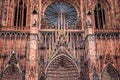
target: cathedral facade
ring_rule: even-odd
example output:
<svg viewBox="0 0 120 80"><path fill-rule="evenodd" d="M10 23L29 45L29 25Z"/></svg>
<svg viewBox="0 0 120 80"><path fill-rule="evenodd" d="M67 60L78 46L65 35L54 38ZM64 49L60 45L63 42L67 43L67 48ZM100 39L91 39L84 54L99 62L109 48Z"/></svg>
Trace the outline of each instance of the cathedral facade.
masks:
<svg viewBox="0 0 120 80"><path fill-rule="evenodd" d="M120 0L0 0L0 80L120 80Z"/></svg>

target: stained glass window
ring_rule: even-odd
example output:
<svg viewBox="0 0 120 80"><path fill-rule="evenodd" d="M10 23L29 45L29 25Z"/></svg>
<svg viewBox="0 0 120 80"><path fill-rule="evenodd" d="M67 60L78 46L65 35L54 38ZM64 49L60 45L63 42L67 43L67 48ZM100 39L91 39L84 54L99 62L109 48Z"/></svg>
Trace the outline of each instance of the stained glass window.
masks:
<svg viewBox="0 0 120 80"><path fill-rule="evenodd" d="M73 24L74 24L77 19L77 13L75 9L72 5L62 2L58 2L54 3L48 6L45 11L44 15L46 20L49 24L51 24L55 26L58 26L59 25L63 27L63 26L67 24L69 26Z"/></svg>

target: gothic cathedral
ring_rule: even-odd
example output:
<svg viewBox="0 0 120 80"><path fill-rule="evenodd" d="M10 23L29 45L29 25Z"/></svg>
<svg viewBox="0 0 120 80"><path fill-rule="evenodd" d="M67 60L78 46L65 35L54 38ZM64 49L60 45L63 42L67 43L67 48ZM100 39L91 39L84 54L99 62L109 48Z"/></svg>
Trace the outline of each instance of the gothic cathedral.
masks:
<svg viewBox="0 0 120 80"><path fill-rule="evenodd" d="M0 0L0 80L120 80L120 0Z"/></svg>

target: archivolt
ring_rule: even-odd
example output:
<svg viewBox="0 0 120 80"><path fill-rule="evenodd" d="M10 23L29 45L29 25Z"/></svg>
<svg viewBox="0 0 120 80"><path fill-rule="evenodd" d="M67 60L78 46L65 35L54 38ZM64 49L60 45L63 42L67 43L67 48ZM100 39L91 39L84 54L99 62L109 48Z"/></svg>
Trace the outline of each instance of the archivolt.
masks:
<svg viewBox="0 0 120 80"><path fill-rule="evenodd" d="M118 71L114 68L115 67L110 64L112 63L108 63L106 67L104 69L102 73L102 80L120 80Z"/></svg>
<svg viewBox="0 0 120 80"><path fill-rule="evenodd" d="M52 59L48 65L47 66L45 72L47 80L53 80L53 79L57 80L61 79L59 80L78 80L79 76L79 70L76 63L68 56L65 54L60 54L58 55Z"/></svg>
<svg viewBox="0 0 120 80"><path fill-rule="evenodd" d="M2 79L5 80L22 80L22 72L21 71L16 64L12 63L13 64L8 65L4 71L3 74Z"/></svg>
<svg viewBox="0 0 120 80"><path fill-rule="evenodd" d="M54 3L58 2L56 1L61 2L59 1L67 3L73 6L76 10L78 14L78 16L80 16L79 12L80 14L79 7L77 7L81 4L74 4L75 0L73 3L73 0L44 0L42 3L42 5L43 9L42 7L43 14L44 12L49 5L53 3Z"/></svg>

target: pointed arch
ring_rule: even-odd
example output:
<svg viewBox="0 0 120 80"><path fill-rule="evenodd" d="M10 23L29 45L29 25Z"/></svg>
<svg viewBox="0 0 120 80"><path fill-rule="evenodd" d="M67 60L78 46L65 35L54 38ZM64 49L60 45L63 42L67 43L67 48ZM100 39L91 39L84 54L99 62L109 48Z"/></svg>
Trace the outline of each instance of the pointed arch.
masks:
<svg viewBox="0 0 120 80"><path fill-rule="evenodd" d="M26 26L26 19L27 9L27 5L26 0L19 0L19 2L17 1L15 6L14 9L14 26Z"/></svg>
<svg viewBox="0 0 120 80"><path fill-rule="evenodd" d="M65 54L60 54L58 55L51 60L47 66L45 72L46 72L48 68L52 63L53 61L59 57L63 56L67 58L74 64L77 69L78 73L79 71L79 70L77 66L77 65L74 60L67 55Z"/></svg>
<svg viewBox="0 0 120 80"><path fill-rule="evenodd" d="M94 12L95 17L95 21L96 29L103 29L103 27L104 27L106 23L105 18L105 11L103 7L102 8L102 3L99 2L95 7Z"/></svg>
<svg viewBox="0 0 120 80"><path fill-rule="evenodd" d="M45 70L45 72L47 80L56 79L60 79L65 80L63 79L68 80L78 80L79 76L79 70L76 63L67 55L63 53L64 54L60 53L62 54L59 54L52 59L47 66ZM52 74L54 75L51 75Z"/></svg>
<svg viewBox="0 0 120 80"><path fill-rule="evenodd" d="M52 59L58 55L62 53L63 53L70 57L70 58L74 58L70 55L70 53L64 46L60 46L56 52L52 55L51 59Z"/></svg>
<svg viewBox="0 0 120 80"><path fill-rule="evenodd" d="M108 63L104 69L103 68L102 76L102 80L120 80L119 75L119 73L111 63Z"/></svg>
<svg viewBox="0 0 120 80"><path fill-rule="evenodd" d="M51 4L56 3L58 1L54 0L46 0L42 1L43 5L42 3L43 8L42 9L43 13L44 13L47 7ZM74 2L71 0L61 0L59 1L58 2L62 2L69 4L74 7L78 14L79 17L80 15L80 14L79 10L77 6L79 5L77 3L76 5L72 3Z"/></svg>
<svg viewBox="0 0 120 80"><path fill-rule="evenodd" d="M110 24L107 24L110 23L111 21L111 17L110 16L111 12L111 8L110 3L106 0L102 0L98 1L99 2L95 5L94 12L95 26L96 29L107 29L108 28ZM107 21L107 23L105 22Z"/></svg>
<svg viewBox="0 0 120 80"><path fill-rule="evenodd" d="M13 50L7 65L6 66L3 72L2 79L5 80L22 80L22 72L18 65L17 56L16 57L16 52Z"/></svg>
<svg viewBox="0 0 120 80"><path fill-rule="evenodd" d="M22 80L22 73L19 67L17 67L19 66L13 63L9 65L7 65L7 66L3 73L2 79L5 80Z"/></svg>

